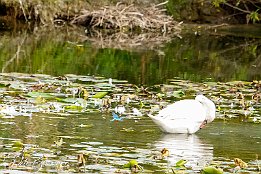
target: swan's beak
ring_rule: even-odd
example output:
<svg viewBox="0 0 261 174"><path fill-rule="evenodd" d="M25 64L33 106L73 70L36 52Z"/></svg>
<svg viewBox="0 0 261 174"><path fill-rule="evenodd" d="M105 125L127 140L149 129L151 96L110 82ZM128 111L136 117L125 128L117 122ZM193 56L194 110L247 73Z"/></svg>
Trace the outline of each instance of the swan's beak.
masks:
<svg viewBox="0 0 261 174"><path fill-rule="evenodd" d="M204 128L207 124L207 120L205 120L201 123L200 128L200 129Z"/></svg>

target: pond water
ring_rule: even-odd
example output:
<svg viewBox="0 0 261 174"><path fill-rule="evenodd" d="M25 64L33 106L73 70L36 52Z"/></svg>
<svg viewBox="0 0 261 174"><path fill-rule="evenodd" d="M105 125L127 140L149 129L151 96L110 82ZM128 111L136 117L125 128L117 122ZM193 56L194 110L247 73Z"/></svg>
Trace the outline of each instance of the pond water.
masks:
<svg viewBox="0 0 261 174"><path fill-rule="evenodd" d="M142 173L173 173L171 168L178 172L192 173L199 172L204 166L215 164L227 172L233 172L235 166L232 159L239 158L248 163L248 168L238 171L244 173L257 173L261 165L261 129L260 100L250 99L260 95L260 86L259 82L252 83L253 80L261 80L261 54L260 50L261 40L253 35L240 35L232 29L218 32L203 32L195 35L194 31L183 34L181 38L173 38L170 42L158 45L153 43L119 49L119 44L113 48L105 48L105 44L91 42L85 37L84 29L69 28L38 28L23 30L13 30L1 31L0 45L1 89L1 111L5 108L15 104L15 110L21 113L16 116L9 116L4 114L0 115L0 172L12 173L25 172L62 173L103 173L130 172L128 169L123 171L122 166L134 158L143 169ZM162 133L146 115L148 110L160 103L167 104L180 99L172 93L180 90L184 91L180 98L191 98L198 92L202 92L212 99L218 107L217 113L218 119L194 135L175 135ZM109 91L109 96L113 101L119 95L136 94L133 103L124 105L127 109L138 108L143 116L127 117L131 114L125 114L126 118L121 121L112 121L112 112L117 102L113 103L111 108L107 110L92 107L94 101L90 99L81 111L72 109L52 112L49 108L56 108L55 103L64 102L86 104L81 100L76 100L74 96L68 100L64 99L63 93L54 95L59 87L64 91L82 87L87 89L89 93ZM14 151L14 142L22 142L30 155L26 163L20 158L21 150ZM80 161L76 159L79 154L89 154L85 165L85 169L76 167ZM61 76L71 74L66 76L73 84L68 86L64 79L56 83L53 76ZM171 152L169 156L162 159L157 159L162 148L166 148ZM152 90L156 94L164 93L163 97L156 101L148 96ZM179 160L187 160L185 169L174 167ZM116 89L103 84L113 77L113 83L120 86ZM241 100L237 98L237 93L231 90L235 88L246 96ZM48 92L47 96L41 94L47 101L39 97L40 92ZM241 28L243 33L247 33L248 29ZM31 112L25 114L21 108ZM25 74L15 74L10 72L19 72ZM10 167L12 161L16 166ZM39 93L29 93L35 90ZM141 86L148 87L148 91ZM24 163L16 164L20 160ZM145 106L141 108L142 101ZM49 74L49 76L38 74Z"/></svg>
<svg viewBox="0 0 261 174"><path fill-rule="evenodd" d="M130 119L119 122L111 122L111 117L107 114L100 114L87 114L64 116L59 116L43 114L36 114L32 118L26 117L16 117L13 119L1 119L0 131L1 144L9 145L16 139L21 141L29 145L37 145L40 147L33 149L38 152L32 156L36 158L42 155L48 156L50 167L46 167L42 172L57 172L56 163L69 163L74 170L73 165L77 164L76 156L80 153L90 153L94 155L99 162L91 161L86 166L86 173L112 173L130 160L135 158L144 168L144 173L164 173L170 170L170 166L175 166L176 162L182 159L188 160L187 165L193 167L189 171L193 173L201 169L207 164L215 162L225 169L234 164L230 160L239 157L248 162L253 162L257 155L261 155L260 151L261 135L260 137L261 128L259 124L246 124L231 122L216 121L201 131L194 135L176 134L164 134L146 117L136 121ZM166 147L170 152L170 156L163 160L156 160L152 157L159 152ZM63 137L64 145L60 148L54 148L53 143L59 137ZM1 148L1 152L10 152L9 147ZM87 127L81 126L91 124L96 125L92 127ZM123 131L125 128L133 130L129 132ZM254 173L256 168L249 171ZM69 171L61 168L60 171ZM57 155L52 155L55 153L60 153ZM5 160L8 161L8 156ZM35 171L30 168L30 171ZM27 170L30 166L29 164Z"/></svg>
<svg viewBox="0 0 261 174"><path fill-rule="evenodd" d="M258 29L254 30L250 26L248 29L242 27L241 35L238 35L238 30L228 29L219 33L203 31L199 35L195 35L196 29L190 29L193 31L182 35L182 39L175 37L167 43L150 42L146 43L140 42L129 48L118 40L110 40L118 43L98 42L96 39L93 45L91 41L93 38L86 38L83 29L67 28L36 28L32 30L13 31L1 32L0 55L0 66L2 72L44 73L57 76L65 74L100 75L111 78L127 80L131 83L136 84L152 85L157 84L166 83L166 80L175 77L196 81L223 81L244 80L248 81L257 80L261 78L260 51L260 39L253 36L253 31L258 35ZM247 31L251 31L251 35L247 35ZM115 48L103 48L107 46ZM117 35L114 37L121 37Z"/></svg>

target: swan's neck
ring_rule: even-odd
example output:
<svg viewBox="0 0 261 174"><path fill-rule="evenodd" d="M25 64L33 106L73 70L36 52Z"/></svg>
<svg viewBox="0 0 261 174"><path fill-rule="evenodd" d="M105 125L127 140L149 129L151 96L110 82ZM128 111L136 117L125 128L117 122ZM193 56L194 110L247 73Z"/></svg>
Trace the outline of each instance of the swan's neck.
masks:
<svg viewBox="0 0 261 174"><path fill-rule="evenodd" d="M206 119L208 123L212 122L215 118L215 114L216 110L215 105L211 100L207 99L204 103L202 103L203 105L206 109L207 115Z"/></svg>

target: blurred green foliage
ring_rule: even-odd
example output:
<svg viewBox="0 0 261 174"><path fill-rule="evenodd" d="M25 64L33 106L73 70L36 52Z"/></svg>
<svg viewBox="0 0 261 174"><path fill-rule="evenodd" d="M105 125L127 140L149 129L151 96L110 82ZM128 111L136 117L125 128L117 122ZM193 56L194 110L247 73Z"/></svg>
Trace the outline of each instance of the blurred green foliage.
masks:
<svg viewBox="0 0 261 174"><path fill-rule="evenodd" d="M260 52L259 48L261 44L259 40L248 38L232 36L194 35L193 33L184 35L182 39L175 38L170 42L155 49L144 48L138 45L139 49L132 48L124 50L113 48L101 48L86 40L80 35L81 29L77 30L68 28L63 29L59 28L43 28L30 32L7 32L1 33L0 46L0 67L2 72L46 73L56 76L66 74L101 75L106 77L127 80L131 83L140 84L155 84L164 82L168 79L176 77L197 81L206 81L210 79L215 81L238 80L245 80L249 81L261 78L260 69Z"/></svg>

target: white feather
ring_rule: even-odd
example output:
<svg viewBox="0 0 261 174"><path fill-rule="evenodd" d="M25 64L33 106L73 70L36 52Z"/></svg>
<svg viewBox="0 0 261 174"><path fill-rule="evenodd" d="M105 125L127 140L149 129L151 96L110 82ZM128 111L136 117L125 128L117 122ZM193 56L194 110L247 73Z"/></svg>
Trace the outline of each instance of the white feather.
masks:
<svg viewBox="0 0 261 174"><path fill-rule="evenodd" d="M207 123L211 122L214 120L215 116L215 104L210 100L204 96L203 95L199 95L197 96L196 96L195 100L188 99L179 101L172 104L163 109L164 110L159 111L159 114L155 116L149 115L149 116L159 127L163 132L170 133L187 133L191 134L197 132L204 121L207 120Z"/></svg>

